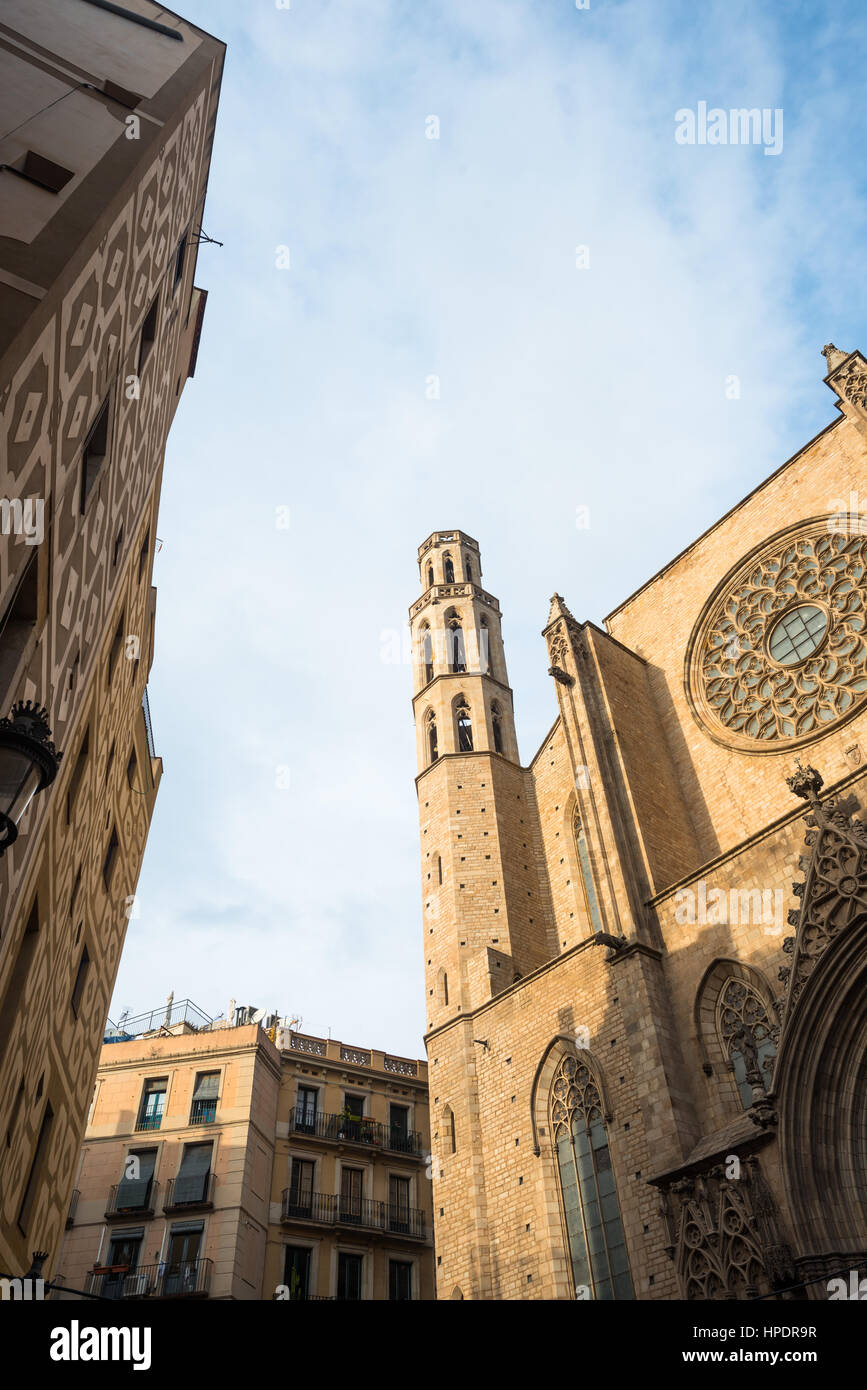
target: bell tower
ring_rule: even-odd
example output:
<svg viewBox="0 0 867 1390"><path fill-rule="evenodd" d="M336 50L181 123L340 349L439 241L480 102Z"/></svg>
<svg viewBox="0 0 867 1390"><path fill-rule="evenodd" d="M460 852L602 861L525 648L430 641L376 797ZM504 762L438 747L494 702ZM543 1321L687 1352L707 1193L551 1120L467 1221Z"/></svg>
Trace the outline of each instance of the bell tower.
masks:
<svg viewBox="0 0 867 1390"><path fill-rule="evenodd" d="M484 588L478 542L461 531L434 532L418 549L422 596L410 607L417 744L428 1030L472 1010L556 953L549 894L539 877L539 827L532 782L520 765L502 636L499 601Z"/></svg>

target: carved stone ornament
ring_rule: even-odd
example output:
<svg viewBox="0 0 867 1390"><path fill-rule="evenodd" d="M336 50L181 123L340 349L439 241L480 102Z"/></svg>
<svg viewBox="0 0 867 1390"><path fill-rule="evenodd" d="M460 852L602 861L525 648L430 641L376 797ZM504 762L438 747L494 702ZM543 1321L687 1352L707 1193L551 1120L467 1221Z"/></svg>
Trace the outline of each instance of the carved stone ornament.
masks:
<svg viewBox="0 0 867 1390"><path fill-rule="evenodd" d="M851 359L846 367L841 370L839 374L833 376L829 383L841 398L845 399L862 411L867 410L867 368L862 360L856 356Z"/></svg>
<svg viewBox="0 0 867 1390"><path fill-rule="evenodd" d="M667 1252L674 1262L682 1299L700 1301L754 1298L792 1282L793 1268L790 1252L780 1238L776 1210L756 1157L739 1159L737 1172L732 1172L731 1156L725 1165L717 1164L703 1172L679 1177L662 1189L662 1212L668 1232Z"/></svg>
<svg viewBox="0 0 867 1390"><path fill-rule="evenodd" d="M833 516L803 524L772 540L732 571L699 620L690 643L686 688L694 713L716 740L745 752L777 751L819 738L867 702L867 535L836 531Z"/></svg>
<svg viewBox="0 0 867 1390"><path fill-rule="evenodd" d="M792 885L796 896L802 899L800 907L789 911L788 922L796 929L795 936L784 939L783 949L791 958L791 966L781 967L779 977L786 988L783 1028L818 963L837 938L867 916L867 826L842 810L835 800L820 801L814 795L806 821L807 828L806 844L812 854L800 858L799 865L805 872L805 880Z"/></svg>

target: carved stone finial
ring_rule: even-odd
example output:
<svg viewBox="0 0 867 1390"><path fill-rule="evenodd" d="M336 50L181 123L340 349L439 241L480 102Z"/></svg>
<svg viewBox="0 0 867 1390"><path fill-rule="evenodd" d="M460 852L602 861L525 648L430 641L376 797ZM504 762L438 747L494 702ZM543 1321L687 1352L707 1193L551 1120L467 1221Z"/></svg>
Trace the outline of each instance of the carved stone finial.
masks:
<svg viewBox="0 0 867 1390"><path fill-rule="evenodd" d="M557 592L551 598L546 626L548 626L559 618L563 617L572 622L576 621L562 597Z"/></svg>
<svg viewBox="0 0 867 1390"><path fill-rule="evenodd" d="M785 779L793 794L814 804L818 803L818 794L824 784L823 779L817 770L809 765L803 766L799 758L795 758L796 771L792 776Z"/></svg>
<svg viewBox="0 0 867 1390"><path fill-rule="evenodd" d="M833 343L828 343L823 347L822 352L826 359L829 374L835 370L850 354L844 351L839 350Z"/></svg>

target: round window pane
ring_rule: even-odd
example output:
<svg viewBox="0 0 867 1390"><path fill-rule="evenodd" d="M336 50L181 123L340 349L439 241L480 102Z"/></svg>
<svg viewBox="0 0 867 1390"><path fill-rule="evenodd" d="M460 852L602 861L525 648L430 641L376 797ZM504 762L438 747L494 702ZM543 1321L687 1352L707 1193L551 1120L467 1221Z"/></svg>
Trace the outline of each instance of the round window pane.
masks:
<svg viewBox="0 0 867 1390"><path fill-rule="evenodd" d="M826 613L816 605L804 604L788 611L773 628L768 641L768 650L773 659L783 665L793 665L805 660L820 646L826 632L828 621Z"/></svg>

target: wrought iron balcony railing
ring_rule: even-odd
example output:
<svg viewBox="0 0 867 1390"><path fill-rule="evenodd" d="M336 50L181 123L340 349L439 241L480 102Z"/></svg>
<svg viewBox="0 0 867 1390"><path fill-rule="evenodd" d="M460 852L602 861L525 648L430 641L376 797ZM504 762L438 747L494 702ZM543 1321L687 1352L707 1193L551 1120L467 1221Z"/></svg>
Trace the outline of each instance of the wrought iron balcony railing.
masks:
<svg viewBox="0 0 867 1390"><path fill-rule="evenodd" d="M190 1126L215 1123L217 1099L194 1099L192 1103L189 1120Z"/></svg>
<svg viewBox="0 0 867 1390"><path fill-rule="evenodd" d="M145 1180L125 1179L110 1188L109 1200L104 1214L107 1219L113 1219L124 1216L135 1215L141 1217L152 1217L156 1209L159 1190L159 1183L150 1179Z"/></svg>
<svg viewBox="0 0 867 1390"><path fill-rule="evenodd" d="M161 1125L162 1112L148 1115L141 1115L137 1121L135 1127L136 1131L150 1131L159 1129Z"/></svg>
<svg viewBox="0 0 867 1390"><path fill-rule="evenodd" d="M167 1182L163 1211L169 1212L194 1208L205 1208L213 1205L215 1175L210 1172L206 1174L181 1175Z"/></svg>
<svg viewBox="0 0 867 1390"><path fill-rule="evenodd" d="M421 1157L423 1152L421 1132L410 1131L396 1125L385 1125L367 1117L357 1117L321 1112L299 1106L292 1109L289 1117L290 1130L296 1133L337 1142L348 1142Z"/></svg>
<svg viewBox="0 0 867 1390"><path fill-rule="evenodd" d="M369 1199L354 1199L332 1194L294 1190L290 1188L283 1191L281 1219L285 1221L308 1221L326 1225L347 1226L404 1236L423 1241L427 1241L426 1218L423 1210L406 1207L401 1204Z"/></svg>
<svg viewBox="0 0 867 1390"><path fill-rule="evenodd" d="M193 1260L140 1266L135 1269L97 1271L90 1274L89 1292L111 1299L167 1298L189 1296L207 1297L210 1286L212 1260L207 1258Z"/></svg>

